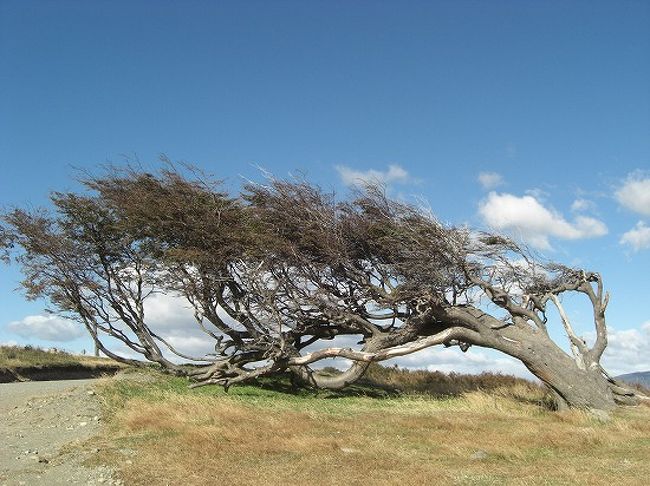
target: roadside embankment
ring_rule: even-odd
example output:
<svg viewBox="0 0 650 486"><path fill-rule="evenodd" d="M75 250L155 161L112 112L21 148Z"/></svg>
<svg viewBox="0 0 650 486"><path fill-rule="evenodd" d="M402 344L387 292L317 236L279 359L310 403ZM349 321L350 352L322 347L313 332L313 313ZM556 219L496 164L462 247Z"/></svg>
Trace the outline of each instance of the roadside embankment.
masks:
<svg viewBox="0 0 650 486"><path fill-rule="evenodd" d="M113 375L127 366L107 358L78 355L59 350L45 350L30 346L0 346L0 383L27 381L73 380L96 378L107 375Z"/></svg>
<svg viewBox="0 0 650 486"><path fill-rule="evenodd" d="M107 375L112 375L124 368L118 365L106 365L90 367L82 364L68 364L66 365L54 365L30 366L10 368L0 367L0 383L6 383L24 381L42 381L65 380L72 380L96 378Z"/></svg>

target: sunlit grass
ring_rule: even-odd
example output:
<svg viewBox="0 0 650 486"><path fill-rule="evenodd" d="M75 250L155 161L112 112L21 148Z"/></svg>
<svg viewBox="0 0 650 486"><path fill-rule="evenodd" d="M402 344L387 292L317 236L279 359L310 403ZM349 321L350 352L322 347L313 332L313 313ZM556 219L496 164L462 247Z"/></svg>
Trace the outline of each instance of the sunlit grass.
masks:
<svg viewBox="0 0 650 486"><path fill-rule="evenodd" d="M115 361L105 358L90 356L76 355L60 350L45 350L37 347L29 346L0 346L0 367L8 368L31 367L39 367L69 365L81 365L90 367L97 366L102 366L107 364L114 365L118 365Z"/></svg>
<svg viewBox="0 0 650 486"><path fill-rule="evenodd" d="M291 391L283 381L257 386L232 387L228 394L216 387L188 390L186 380L152 374L135 374L134 379L106 380L101 393L105 400L111 438L99 440L103 460L119 464L125 484L245 484L615 484L643 484L650 475L650 408L620 409L605 424L585 412L555 413L542 406L544 398L541 388L518 383L509 386L437 399L427 395L383 393L369 387L357 387L343 393ZM124 451L135 451L125 461Z"/></svg>

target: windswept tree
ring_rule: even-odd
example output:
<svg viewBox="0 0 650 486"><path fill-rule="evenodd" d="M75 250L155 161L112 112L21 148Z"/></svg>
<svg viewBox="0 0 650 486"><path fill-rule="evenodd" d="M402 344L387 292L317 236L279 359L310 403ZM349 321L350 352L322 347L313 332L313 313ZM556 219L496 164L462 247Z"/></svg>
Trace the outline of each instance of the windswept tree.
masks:
<svg viewBox="0 0 650 486"><path fill-rule="evenodd" d="M55 193L51 198L56 212L14 210L4 215L7 237L20 251L16 256L24 275L22 283L28 299L46 298L59 314L77 321L85 326L98 349L109 357L133 364L140 363L114 353L102 340L102 335L113 339L111 347L119 343L132 353L158 363L169 370L178 370L177 366L163 355L160 346L166 344L165 340L153 332L144 321L144 300L159 289L155 280L159 275L160 264L150 254L145 241L134 238L132 234L123 230L120 220L112 209L105 206L102 200L95 197Z"/></svg>
<svg viewBox="0 0 650 486"><path fill-rule="evenodd" d="M0 226L0 261L5 262L5 263L9 261L9 251L13 246L9 232L4 228Z"/></svg>
<svg viewBox="0 0 650 486"><path fill-rule="evenodd" d="M304 181L267 180L265 184L248 184L237 197L230 197L207 177L196 173L186 178L173 168L154 175L134 170L117 170L85 181L92 195L54 194L54 215L17 210L5 215L6 231L18 248L29 297L47 297L58 309L82 321L107 355L116 357L98 337L102 332L169 370L190 375L197 385L216 384L226 386L275 373L290 372L308 385L340 389L361 377L370 363L410 354L435 345L492 348L518 359L553 391L559 407L610 409L617 404L636 404L639 395L612 379L599 364L607 343L605 312L609 299L600 274L541 261L507 237L443 224L420 208L389 199L378 186L369 186L349 200L342 200ZM193 357L178 351L152 329L145 316L144 301L151 292L166 292L184 296L194 309L197 325L214 344L214 355ZM561 302L565 294L581 294L592 307L596 339L590 347L576 334ZM348 358L354 364L339 376L322 376L310 366L327 358ZM549 332L551 307L555 307L569 344L569 353L553 341ZM328 347L327 342L338 336L358 337L357 347ZM183 368L167 357L171 352L198 364Z"/></svg>

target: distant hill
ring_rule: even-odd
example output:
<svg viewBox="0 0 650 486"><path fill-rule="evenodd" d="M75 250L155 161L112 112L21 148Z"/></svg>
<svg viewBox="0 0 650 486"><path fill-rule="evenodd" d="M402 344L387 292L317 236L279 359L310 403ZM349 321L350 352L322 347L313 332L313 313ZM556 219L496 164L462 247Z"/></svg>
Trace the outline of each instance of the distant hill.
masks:
<svg viewBox="0 0 650 486"><path fill-rule="evenodd" d="M650 371L646 371L642 372L636 372L617 376L616 379L632 384L638 384L650 388Z"/></svg>

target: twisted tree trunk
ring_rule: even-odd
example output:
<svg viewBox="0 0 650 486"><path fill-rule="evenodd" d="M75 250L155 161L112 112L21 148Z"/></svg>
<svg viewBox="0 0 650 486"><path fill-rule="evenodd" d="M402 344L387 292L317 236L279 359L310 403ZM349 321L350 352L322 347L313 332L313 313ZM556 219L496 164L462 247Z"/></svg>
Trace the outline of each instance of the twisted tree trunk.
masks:
<svg viewBox="0 0 650 486"><path fill-rule="evenodd" d="M459 332L460 340L466 343L498 350L521 361L529 371L551 389L556 399L558 408L572 408L609 410L620 404L629 405L639 403L635 391L611 379L600 365L600 358L604 349L601 339L606 342L606 331L590 350L582 340L578 339L569 325L567 330L572 344L572 355L568 354L553 341L544 328L536 328L517 320L512 324L505 327L503 322L492 317L475 308L469 306L463 309L457 308L442 309L442 313L449 319L464 326Z"/></svg>
<svg viewBox="0 0 650 486"><path fill-rule="evenodd" d="M530 340L523 341L520 348L514 353L508 353L522 362L532 374L538 378L552 390L556 399L558 409L572 408L608 410L614 408L617 403L607 380L599 366L580 367L572 357L567 354L552 341L548 339Z"/></svg>
<svg viewBox="0 0 650 486"><path fill-rule="evenodd" d="M527 324L507 324L471 306L459 307L440 306L431 308L419 316L419 322L412 322L399 332L369 339L363 350L359 351L348 348L328 348L288 360L292 371L312 386L335 389L344 387L361 377L371 362L378 362L412 353L436 345L460 345L464 351L471 345L498 350L521 361L533 375L549 387L555 397L558 409L571 408L605 410L613 409L617 404L634 405L643 397L634 390L610 378L599 364L598 343L591 349L581 346L582 351L571 356L557 345L543 330L533 328ZM307 365L326 358L344 358L356 361L351 368L341 375L334 377L321 376L309 369ZM413 333L417 333L421 336L415 339ZM449 327L444 327L443 322L448 323Z"/></svg>

